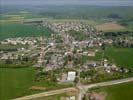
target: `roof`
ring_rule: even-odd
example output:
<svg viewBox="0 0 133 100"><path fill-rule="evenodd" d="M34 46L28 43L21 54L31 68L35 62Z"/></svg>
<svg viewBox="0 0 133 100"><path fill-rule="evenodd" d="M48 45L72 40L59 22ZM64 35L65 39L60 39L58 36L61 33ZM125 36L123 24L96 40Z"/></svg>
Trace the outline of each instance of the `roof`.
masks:
<svg viewBox="0 0 133 100"><path fill-rule="evenodd" d="M72 72L68 72L67 80L70 81L74 81L76 76L76 72L70 71Z"/></svg>

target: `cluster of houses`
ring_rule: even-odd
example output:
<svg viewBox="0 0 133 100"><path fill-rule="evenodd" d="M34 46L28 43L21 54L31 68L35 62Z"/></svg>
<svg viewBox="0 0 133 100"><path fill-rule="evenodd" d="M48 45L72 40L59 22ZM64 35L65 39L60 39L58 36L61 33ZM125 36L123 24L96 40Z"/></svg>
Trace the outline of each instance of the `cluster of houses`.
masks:
<svg viewBox="0 0 133 100"><path fill-rule="evenodd" d="M58 36L60 36L63 41L64 42L58 43L55 42L56 38L53 38L57 36L52 36L51 38L39 37L28 37L10 38L6 39L0 42L0 44L7 45L5 44L17 45L21 44L25 46L25 45L29 45L28 46L27 48L23 47L22 48L18 48L17 51L11 52L7 52L1 51L0 55L0 59L4 60L9 59L14 59L14 60L24 56L27 55L30 57L28 58L32 58L34 57L37 61L37 63L33 66L38 67L45 67L46 70L51 70L59 68L64 67L64 63L65 63L64 59L65 57L70 55L72 56L79 57L84 56L95 57L95 56L98 51L98 49L90 50L86 49L85 51L84 48L93 47L101 47L103 42L98 38L94 38L86 41L75 41L73 37L68 35L68 34L63 33L61 34L53 34ZM96 61L89 61L85 63L82 67L84 69L89 68L86 66L95 66L93 67L99 66L98 62ZM55 46L57 45L62 45L64 46L63 50L60 49ZM74 66L72 62L69 62L67 66L69 67L73 67ZM76 49L76 53L72 52ZM52 55L47 55L50 53L52 53ZM47 56L49 56L49 59L47 59Z"/></svg>
<svg viewBox="0 0 133 100"><path fill-rule="evenodd" d="M105 58L102 62L103 66L104 67L106 72L109 73L117 71L118 72L124 73L128 73L129 71L130 70L124 67L118 67L114 64L108 63L110 62L106 59Z"/></svg>
<svg viewBox="0 0 133 100"><path fill-rule="evenodd" d="M19 44L26 45L26 44L31 45L35 44L37 42L35 38L34 40L35 37L26 37L22 38L20 37L18 38L11 38L5 39L5 40L0 42L0 44L8 44L15 45Z"/></svg>
<svg viewBox="0 0 133 100"><path fill-rule="evenodd" d="M72 30L78 31L89 32L96 30L92 27L84 24L83 24L79 22L74 22L70 21L72 22L43 22L43 26L46 27L50 28L51 29L55 32L62 33Z"/></svg>
<svg viewBox="0 0 133 100"><path fill-rule="evenodd" d="M43 23L43 26L46 26L58 33L56 34L51 34L53 35L49 38L43 37L44 36L38 37L29 37L9 38L2 41L0 41L0 44L5 45L20 45L18 44L24 45L24 47L21 47L16 50L18 51L9 52L11 51L0 51L0 59L3 60L10 59L14 60L19 58L20 57L27 56L30 58L35 58L36 61L34 65L37 68L44 68L47 72L47 70L51 70L63 67L72 67L76 66L72 63L74 62L72 58L70 62L69 60L67 63L67 65L65 65L65 57L71 56L73 58L79 58L82 56L95 57L98 50L104 43L111 44L113 41L110 39L104 39L104 40L99 37L93 37L93 35L89 38L87 40L79 41L74 39L74 37L70 36L71 35L65 33L66 31L73 30L80 31L85 31L90 33L95 30L92 27L84 25L84 24L76 22L64 22L56 23L47 22ZM103 62L99 61L89 60L80 66L81 70L85 70L89 67L93 67L95 68L100 66L104 67L106 72L109 73L112 71L118 70L119 69L115 66L117 65L110 64L106 59ZM68 80L66 81L73 80L75 76L75 74L74 73L68 73L68 75L65 75L64 73L62 80ZM55 41L59 39L55 37L61 37L59 38L63 41L57 43L57 42ZM58 48L57 45L62 46L61 48ZM29 46L25 48L25 44ZM120 70L124 71L122 70L126 71L128 70L122 69ZM93 48L94 46L94 49L87 49L89 48ZM97 32L94 32L94 34L97 34ZM83 34L87 34L84 32L83 32ZM75 52L73 51L76 50ZM68 78L65 77L67 76Z"/></svg>
<svg viewBox="0 0 133 100"><path fill-rule="evenodd" d="M6 53L0 52L0 58L1 60L5 60L9 59L14 60L18 59L18 55L14 55L16 54L11 52Z"/></svg>
<svg viewBox="0 0 133 100"><path fill-rule="evenodd" d="M0 59L3 60L11 59L12 60L16 60L25 56L32 57L36 56L37 54L36 50L37 51L39 47L37 45L38 41L40 41L40 37L19 37L17 38L9 38L2 41L0 41L1 48L0 49Z"/></svg>

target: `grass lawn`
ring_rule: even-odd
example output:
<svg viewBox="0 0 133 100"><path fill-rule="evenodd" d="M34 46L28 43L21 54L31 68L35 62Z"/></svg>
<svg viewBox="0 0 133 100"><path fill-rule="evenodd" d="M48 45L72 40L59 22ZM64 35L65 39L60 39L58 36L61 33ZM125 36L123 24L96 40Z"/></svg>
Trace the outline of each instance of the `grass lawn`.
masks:
<svg viewBox="0 0 133 100"><path fill-rule="evenodd" d="M133 91L133 82L130 82L121 84L117 85L114 85L106 87L103 87L98 90L98 91L107 93L106 100L132 100L133 98L133 93L132 95Z"/></svg>
<svg viewBox="0 0 133 100"><path fill-rule="evenodd" d="M6 24L0 24L0 39L10 38L19 37L33 36L37 36L42 35L50 36L50 33L53 32L49 29L45 28L41 28L34 26L21 24L19 23L8 23Z"/></svg>
<svg viewBox="0 0 133 100"><path fill-rule="evenodd" d="M111 47L107 47L105 51L105 56L108 57L111 62L114 62L118 65L116 66L125 67L133 67L133 48L119 48Z"/></svg>

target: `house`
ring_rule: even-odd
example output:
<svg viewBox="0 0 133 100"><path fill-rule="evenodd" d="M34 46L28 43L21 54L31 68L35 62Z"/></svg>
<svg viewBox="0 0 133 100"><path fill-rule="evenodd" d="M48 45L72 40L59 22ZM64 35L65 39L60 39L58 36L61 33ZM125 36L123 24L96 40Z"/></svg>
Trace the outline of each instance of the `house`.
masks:
<svg viewBox="0 0 133 100"><path fill-rule="evenodd" d="M60 78L56 79L60 82L66 82L67 80L67 74L65 73L63 73Z"/></svg>
<svg viewBox="0 0 133 100"><path fill-rule="evenodd" d="M96 67L97 65L97 61L88 61L87 64L89 66Z"/></svg>
<svg viewBox="0 0 133 100"><path fill-rule="evenodd" d="M109 73L111 72L110 68L106 68L105 70L108 74Z"/></svg>

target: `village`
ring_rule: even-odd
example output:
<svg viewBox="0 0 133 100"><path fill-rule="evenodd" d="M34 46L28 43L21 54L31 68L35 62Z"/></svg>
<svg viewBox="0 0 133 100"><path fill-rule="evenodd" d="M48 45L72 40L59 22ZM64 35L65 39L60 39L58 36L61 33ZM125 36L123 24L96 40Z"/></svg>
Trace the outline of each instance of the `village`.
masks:
<svg viewBox="0 0 133 100"><path fill-rule="evenodd" d="M80 84L85 84L92 83L114 79L116 79L120 77L124 77L122 75L124 72L125 74L130 72L130 70L126 68L122 67L117 67L116 63L112 63L105 57L104 56L104 44L109 45L113 43L113 39L103 39L99 36L98 35L102 33L96 31L93 27L84 25L80 23L75 23L71 22L67 23L53 23L43 22L43 26L47 27L52 29L55 33L51 34L51 37L40 36L38 37L27 37L9 38L2 41L0 41L0 45L9 46L8 48L0 48L0 62L4 63L8 65L20 65L29 65L35 68L36 72L35 81L41 81L40 77L41 77L42 73L51 72L52 70L55 75L54 83L55 82L62 84L71 83L79 85ZM96 59L99 52L101 53L101 57L98 59ZM17 48L11 48L14 46L19 47ZM80 34L78 38L76 34ZM76 99L72 99L70 100L74 100ZM82 34L79 33L81 32ZM61 70L59 71L56 70Z"/></svg>
<svg viewBox="0 0 133 100"><path fill-rule="evenodd" d="M43 36L37 37L27 37L21 38L23 37L15 38L9 38L2 41L0 41L0 44L3 45L9 45L14 46L21 45L22 47L16 49L12 49L6 50L5 51L1 49L0 54L0 59L3 60L11 59L12 60L16 60L22 58L26 58L27 56L27 60L30 59L35 59L33 67L43 67L46 71L50 70L54 70L54 69L66 67L66 66L72 68L78 66L82 67L80 68L83 71L89 68L89 66L96 68L101 66L105 68L105 71L109 73L110 72L112 68L118 70L117 66L114 64L110 64L107 59L103 57L99 61L91 60L87 60L85 63L84 61L80 63L80 59L76 59L84 56L91 57L95 57L97 52L103 47L103 44L112 44L113 42L113 40L109 39L104 39L104 40L100 37L97 36L95 39L95 36L100 34L94 28L90 26L86 26L80 23L72 22L57 23L53 23L43 22L43 26L48 27L58 33L51 34L51 37L49 38ZM75 37L76 31L83 32L83 34L81 35L80 33L80 37L82 37L85 33L85 39L83 36L83 39L79 39L79 37ZM76 63L76 60L79 60L79 62L77 61ZM71 30L74 30L72 33ZM70 35L72 34L74 34L75 35Z"/></svg>

